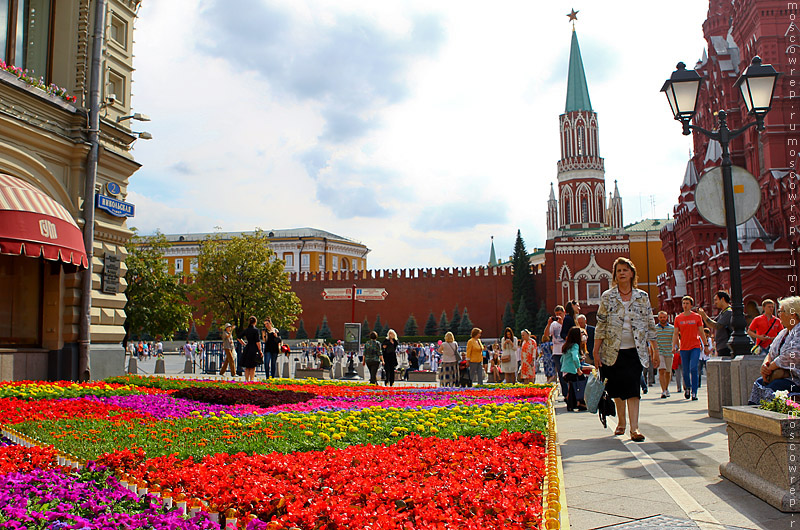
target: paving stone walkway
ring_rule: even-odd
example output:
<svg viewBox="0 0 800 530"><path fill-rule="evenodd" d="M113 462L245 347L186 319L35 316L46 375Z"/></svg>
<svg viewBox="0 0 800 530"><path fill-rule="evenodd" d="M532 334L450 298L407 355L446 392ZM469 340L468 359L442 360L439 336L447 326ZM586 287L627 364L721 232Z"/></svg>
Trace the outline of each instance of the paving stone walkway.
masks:
<svg viewBox="0 0 800 530"><path fill-rule="evenodd" d="M647 438L643 443L631 442L628 436L613 436L616 418L610 418L608 429L603 429L597 416L586 412L569 413L559 396L556 408L559 440L563 460L570 525L573 530L589 530L602 528L625 529L699 528L705 530L748 529L781 530L800 529L800 514L784 514L719 475L719 465L727 461L727 435L724 421L708 417L706 388L700 388L698 401L686 400L675 391L670 398L660 400L660 388L650 387L650 392L642 399L640 429ZM669 389L675 390L674 381Z"/></svg>

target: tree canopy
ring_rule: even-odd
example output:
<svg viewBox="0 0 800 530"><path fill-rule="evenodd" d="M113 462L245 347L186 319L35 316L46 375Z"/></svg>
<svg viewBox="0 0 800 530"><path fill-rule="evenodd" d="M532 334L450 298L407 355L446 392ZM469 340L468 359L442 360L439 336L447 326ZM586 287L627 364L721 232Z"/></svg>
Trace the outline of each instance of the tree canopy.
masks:
<svg viewBox="0 0 800 530"><path fill-rule="evenodd" d="M140 237L134 229L134 234L126 246L128 255L125 261L128 271L126 277L128 285L125 292L127 298L125 327L128 332L128 336L148 334L155 337L172 338L176 330L188 329L191 321L191 312L186 285L180 283L180 277L169 273L167 262L163 258L169 243L162 233L147 237Z"/></svg>
<svg viewBox="0 0 800 530"><path fill-rule="evenodd" d="M460 324L458 330L458 335L470 335L472 330L474 326L469 316L467 308L465 307L462 315Z"/></svg>
<svg viewBox="0 0 800 530"><path fill-rule="evenodd" d="M537 310L536 304L537 300L535 288L535 281L530 266L530 261L521 232L518 230L512 258L513 273L512 282L512 307L519 311L520 302L524 297L525 305L528 315L535 315Z"/></svg>
<svg viewBox="0 0 800 530"><path fill-rule="evenodd" d="M244 234L224 240L211 235L201 243L193 292L199 304L216 318L235 323L237 329L245 329L249 316L254 315L261 321L268 316L279 329L293 329L293 325L302 311L299 299L291 289L288 274L284 271L285 263L276 258L269 245L269 239L263 231L258 230L253 234Z"/></svg>
<svg viewBox="0 0 800 530"><path fill-rule="evenodd" d="M418 331L418 324L413 314L411 314L408 319L404 327L404 335L408 336L412 336L417 335Z"/></svg>
<svg viewBox="0 0 800 530"><path fill-rule="evenodd" d="M433 336L437 335L437 325L436 320L432 311L431 311L425 325L424 331L425 335L429 336Z"/></svg>

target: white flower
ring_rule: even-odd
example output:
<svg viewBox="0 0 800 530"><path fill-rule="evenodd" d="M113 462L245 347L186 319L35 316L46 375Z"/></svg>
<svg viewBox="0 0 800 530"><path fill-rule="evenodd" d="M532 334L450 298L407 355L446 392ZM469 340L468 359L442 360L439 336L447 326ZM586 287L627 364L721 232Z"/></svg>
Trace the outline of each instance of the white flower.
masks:
<svg viewBox="0 0 800 530"><path fill-rule="evenodd" d="M784 402L788 399L789 393L788 391L784 390L780 391L775 391L774 396L774 400L779 400Z"/></svg>

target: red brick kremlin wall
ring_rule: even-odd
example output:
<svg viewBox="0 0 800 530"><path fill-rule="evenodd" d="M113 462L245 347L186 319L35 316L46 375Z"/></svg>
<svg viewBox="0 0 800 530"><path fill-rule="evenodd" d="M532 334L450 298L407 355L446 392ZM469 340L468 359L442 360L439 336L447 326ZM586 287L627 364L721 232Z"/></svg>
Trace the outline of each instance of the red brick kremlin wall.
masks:
<svg viewBox="0 0 800 530"><path fill-rule="evenodd" d="M382 326L388 324L401 336L410 313L416 317L419 334L423 334L428 315L432 311L438 325L442 310L446 312L449 321L457 304L461 313L467 308L471 322L483 330L484 337L498 337L505 305L511 300L512 284L512 267L485 268L463 267L448 269L440 268L334 272L320 273L290 273L292 288L301 300L303 311L302 317L306 331L311 338L325 315L335 338L342 338L345 322L351 322L351 301L324 301L322 295L323 288L348 288L355 284L360 288L384 288L389 294L384 301L355 302L355 321L361 323L366 316L371 329L375 326L376 315L380 315Z"/></svg>

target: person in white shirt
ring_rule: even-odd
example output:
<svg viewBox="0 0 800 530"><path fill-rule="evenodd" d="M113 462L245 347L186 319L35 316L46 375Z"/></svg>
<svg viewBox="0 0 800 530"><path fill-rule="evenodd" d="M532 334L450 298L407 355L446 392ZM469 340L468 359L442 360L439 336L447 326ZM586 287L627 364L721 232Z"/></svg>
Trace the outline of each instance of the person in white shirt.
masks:
<svg viewBox="0 0 800 530"><path fill-rule="evenodd" d="M550 317L544 331L544 341L552 340L552 356L556 369L562 393L562 396L566 396L568 389L567 384L563 379L561 368L561 362L562 348L565 341L561 337L562 326L565 315L565 310L563 306L559 305L554 308L555 318Z"/></svg>

